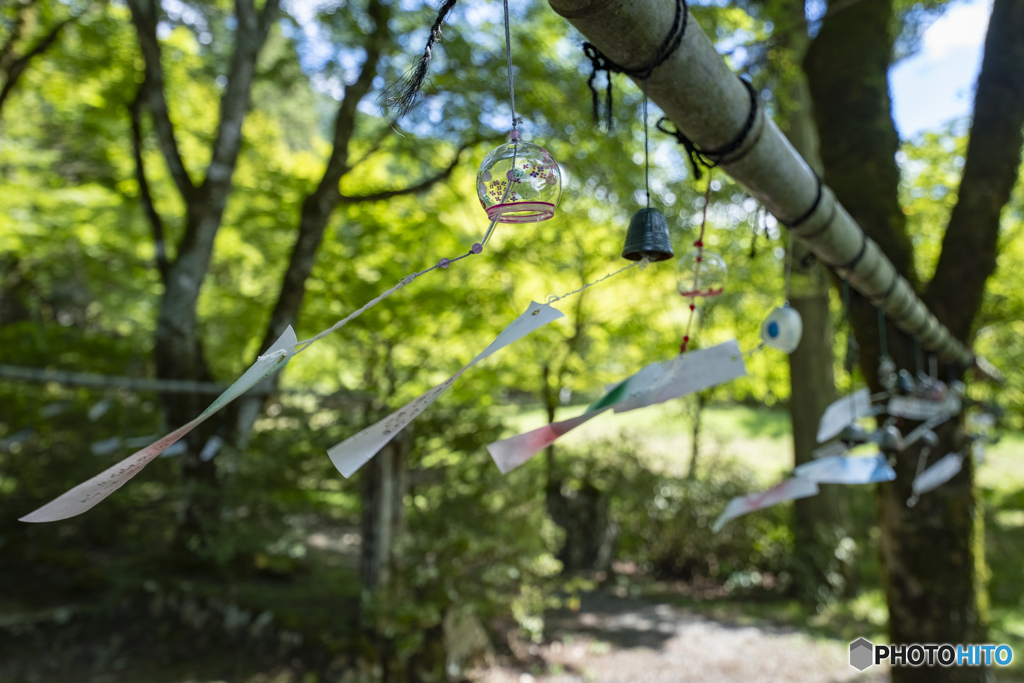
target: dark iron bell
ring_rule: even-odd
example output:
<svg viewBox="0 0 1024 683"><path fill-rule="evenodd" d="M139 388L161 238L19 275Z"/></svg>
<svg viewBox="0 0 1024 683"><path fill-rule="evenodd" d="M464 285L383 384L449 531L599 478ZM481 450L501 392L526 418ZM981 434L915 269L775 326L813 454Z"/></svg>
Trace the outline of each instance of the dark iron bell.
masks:
<svg viewBox="0 0 1024 683"><path fill-rule="evenodd" d="M902 434L898 428L893 425L888 425L879 430L876 438L871 440L877 441L880 450L884 452L895 452L902 451L904 447Z"/></svg>
<svg viewBox="0 0 1024 683"><path fill-rule="evenodd" d="M854 423L845 427L839 435L839 441L845 444L858 444L865 443L869 440L869 436L864 428L858 424Z"/></svg>
<svg viewBox="0 0 1024 683"><path fill-rule="evenodd" d="M659 210L652 208L643 208L632 217L628 230L622 255L626 260L639 261L646 257L653 262L667 260L674 255L671 244L667 218Z"/></svg>

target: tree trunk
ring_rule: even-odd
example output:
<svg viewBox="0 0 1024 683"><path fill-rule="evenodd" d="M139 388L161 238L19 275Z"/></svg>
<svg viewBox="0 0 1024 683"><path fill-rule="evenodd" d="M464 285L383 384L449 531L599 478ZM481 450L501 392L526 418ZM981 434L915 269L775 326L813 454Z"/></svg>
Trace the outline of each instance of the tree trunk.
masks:
<svg viewBox="0 0 1024 683"><path fill-rule="evenodd" d="M810 461L815 448L818 422L825 409L835 399L834 364L830 310L830 282L827 270L802 243L792 240L789 253L790 273L786 294L789 304L802 316L803 334L798 348L788 356L791 391L789 405L794 448L794 467ZM795 501L794 525L796 580L798 594L807 602L816 603L843 591L853 578L853 565L844 566L836 556L836 546L846 535L851 524L844 487L834 485L820 485L820 495ZM781 113L780 127L798 152L819 175L823 172L818 138L807 79L800 67L778 75L787 91L788 108ZM773 18L780 34L780 46L789 52L789 61L800 65L809 45L804 0L790 0L782 4Z"/></svg>
<svg viewBox="0 0 1024 683"><path fill-rule="evenodd" d="M863 0L826 19L805 60L821 142L826 181L851 214L911 283L917 283L905 218L897 200L899 172L894 159L900 145L891 115L887 75L894 47L892 0ZM889 612L889 636L892 643L968 643L985 634L978 611L975 543L975 506L968 463L961 475L928 496L929 502L908 510L906 503L916 470L919 448L913 447L896 456L896 481L878 486L884 581ZM877 374L880 345L876 310L863 297L852 296L852 322L860 351L860 368L873 391L880 390ZM893 667L893 683L983 681L986 675L981 668ZM906 345L889 344L898 366L913 369L913 360L905 351ZM940 454L957 449L949 429L941 431Z"/></svg>
<svg viewBox="0 0 1024 683"><path fill-rule="evenodd" d="M557 403L557 393L550 387L551 371L550 364L546 362L542 368L542 395L548 424L554 423L556 419ZM546 484L550 497L551 491L559 491L562 483L555 478L555 446L552 442L545 450Z"/></svg>
<svg viewBox="0 0 1024 683"><path fill-rule="evenodd" d="M393 569L393 543L396 536L401 533L404 523L404 498L407 486L406 465L412 441L410 430L404 430L361 469L363 495L361 559L360 573L364 590L372 595L389 583Z"/></svg>
<svg viewBox="0 0 1024 683"><path fill-rule="evenodd" d="M798 466L812 459L812 451L818 446L816 437L819 420L825 409L834 398L832 333L827 290L824 294L817 292L790 297L790 303L801 315L804 328L800 346L789 358L791 388L790 407L794 447L794 465ZM842 486L822 484L819 495L795 501L794 540L797 591L803 600L812 603L825 601L831 596L845 593L855 580L852 563L843 563L836 555L837 546L850 532L851 523L846 492ZM816 275L825 281L823 272Z"/></svg>
<svg viewBox="0 0 1024 683"><path fill-rule="evenodd" d="M818 120L826 179L836 194L910 282L916 282L909 239L897 198L899 174L893 159L899 143L890 114L887 74L892 54L893 5L887 0L862 0L825 21L805 60ZM892 643L964 643L986 641L983 586L984 540L981 510L974 491L972 458L965 458L963 470L948 483L922 497L915 507L907 508L921 447L910 447L895 458L896 480L878 486L884 579L890 615L889 632ZM1019 0L997 0L988 36L964 181L944 242L941 261L958 265L939 269L928 291L942 321L960 341L967 339L994 261L999 212L1016 177L1024 116L1024 55L1018 39L1024 30L1024 4ZM876 370L880 351L877 316L861 297L854 297L853 323L861 353L861 367L873 391L879 389ZM988 673L982 668L900 667L893 669L893 683L985 681ZM965 447L961 415L938 429L939 441L928 462ZM956 290L957 311L947 311L932 293ZM894 356L899 366L913 369L915 361L906 344ZM899 424L904 433L915 425Z"/></svg>
<svg viewBox="0 0 1024 683"><path fill-rule="evenodd" d="M267 0L259 13L250 0L238 0L235 4L237 25L226 85L220 100L216 135L210 150L211 157L200 186L194 185L183 162L168 111L157 26L161 18L161 6L152 0L128 0L145 66L145 92L148 109L172 178L186 206L185 229L173 261L166 267L166 278L156 326L154 356L159 379L210 380L197 329L197 301L212 258L214 243L228 198L232 190L232 180L242 141L242 126L247 113L259 53L277 16L278 0ZM180 550L201 551L206 544L203 522L217 519L217 479L214 459L200 457L207 438L218 429L217 423L206 423L186 437L187 450L181 459L182 496L179 509L179 528L176 542ZM204 397L197 394L175 394L162 397L166 418L172 426L186 424L205 408Z"/></svg>
<svg viewBox="0 0 1024 683"><path fill-rule="evenodd" d="M694 407L692 433L691 453L691 457L687 474L688 479L696 479L698 461L700 450L700 438L702 427L702 414L707 402L706 395L704 392L698 392L694 399Z"/></svg>
<svg viewBox="0 0 1024 683"><path fill-rule="evenodd" d="M197 316L196 305L212 253L212 242L220 222L223 204L219 210L189 210L188 222L193 232L204 237L208 243L188 246L171 265L158 316L154 353L157 375L160 379L203 381L212 380L203 357L197 332ZM187 449L180 458L181 500L178 513L179 532L177 542L184 549L199 551L204 545L203 520L216 519L217 480L214 459L203 461L200 456L204 444L216 427L208 422L186 436ZM166 418L170 425L175 426L189 422L205 408L206 396L188 393L164 394L162 401Z"/></svg>

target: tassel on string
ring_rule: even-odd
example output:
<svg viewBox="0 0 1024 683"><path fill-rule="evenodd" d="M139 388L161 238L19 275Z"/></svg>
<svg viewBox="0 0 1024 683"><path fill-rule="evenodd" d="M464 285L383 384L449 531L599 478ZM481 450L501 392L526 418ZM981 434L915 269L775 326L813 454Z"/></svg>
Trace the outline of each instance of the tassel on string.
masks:
<svg viewBox="0 0 1024 683"><path fill-rule="evenodd" d="M429 70L429 64L432 57L432 49L441 36L441 29L448 16L455 7L457 0L443 0L439 7L424 50L416 65L407 71L401 79L387 88L383 95L385 106L395 111L400 119L411 111L419 102L422 98L421 90Z"/></svg>

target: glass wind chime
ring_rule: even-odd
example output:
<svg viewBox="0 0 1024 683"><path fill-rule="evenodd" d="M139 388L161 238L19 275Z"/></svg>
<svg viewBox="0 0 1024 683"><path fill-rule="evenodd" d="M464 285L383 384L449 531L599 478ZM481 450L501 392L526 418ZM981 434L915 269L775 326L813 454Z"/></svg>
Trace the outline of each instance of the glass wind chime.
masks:
<svg viewBox="0 0 1024 683"><path fill-rule="evenodd" d="M728 270L724 259L716 252L705 249L704 240L712 183L710 175L705 193L700 230L697 240L693 243L694 249L681 257L677 263L677 290L682 297L689 299L689 308L690 314L680 348L680 353L686 353L690 342L693 322L696 311L696 298L708 299L720 296L723 292L727 280Z"/></svg>
<svg viewBox="0 0 1024 683"><path fill-rule="evenodd" d="M796 350L802 337L802 319L798 311L791 307L787 298L782 306L775 307L762 324L760 331L762 345L790 354ZM790 284L792 273L792 262L794 254L794 235L790 232L789 246L786 252L784 272L784 292L787 297L790 290Z"/></svg>
<svg viewBox="0 0 1024 683"><path fill-rule="evenodd" d="M558 164L547 150L535 144L524 141L518 126L523 122L516 112L508 0L503 0L503 12L511 118L509 141L492 150L484 159L478 172L476 183L479 201L491 222L484 237L479 244L480 250L487 243L497 223L525 223L546 221L555 215L561 193L561 172ZM396 96L389 101L400 114L407 113L415 104L427 72L433 46L439 37L441 28L447 16L454 8L457 0L446 0L440 7L424 52L418 64L398 86Z"/></svg>

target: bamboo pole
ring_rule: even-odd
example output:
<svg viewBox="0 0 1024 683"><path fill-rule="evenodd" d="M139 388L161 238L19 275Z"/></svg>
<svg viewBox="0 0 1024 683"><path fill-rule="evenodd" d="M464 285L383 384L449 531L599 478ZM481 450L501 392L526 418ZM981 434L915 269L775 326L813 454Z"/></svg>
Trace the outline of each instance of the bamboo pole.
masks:
<svg viewBox="0 0 1024 683"><path fill-rule="evenodd" d="M920 337L922 347L936 354L942 362L972 367L989 380L1002 381L1000 373L983 359L978 359L938 321L874 241L868 238L827 187L819 187L816 175L760 106L758 116L743 144L720 163L721 168L743 186L822 261L849 281L851 286L878 307L904 332ZM680 46L651 75L647 83L648 93L681 132L703 149L719 149L731 143L743 130L750 111L750 95L701 29L698 20L691 15ZM676 3L663 0L548 0L552 8L574 26L609 59L634 69L649 64L672 24ZM842 266L855 263L851 269Z"/></svg>

